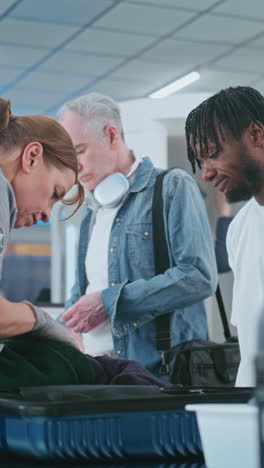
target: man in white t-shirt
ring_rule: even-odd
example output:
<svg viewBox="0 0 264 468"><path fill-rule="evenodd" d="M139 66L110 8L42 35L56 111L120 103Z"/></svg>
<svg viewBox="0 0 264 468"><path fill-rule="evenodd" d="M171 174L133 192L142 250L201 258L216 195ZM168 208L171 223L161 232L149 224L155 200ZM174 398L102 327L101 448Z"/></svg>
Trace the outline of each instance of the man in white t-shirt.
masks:
<svg viewBox="0 0 264 468"><path fill-rule="evenodd" d="M264 97L257 91L252 88L239 86L222 90L202 103L189 114L186 123L186 135L189 159L195 173L195 165L203 169L203 179L211 183L219 190L225 193L228 202L249 201L239 212L232 222L227 235L227 246L229 257L229 262L234 274L233 300L231 321L237 327L241 353L241 361L236 382L236 386L255 386L254 360L259 344L257 337L258 326L261 316L264 312L264 164Z"/></svg>

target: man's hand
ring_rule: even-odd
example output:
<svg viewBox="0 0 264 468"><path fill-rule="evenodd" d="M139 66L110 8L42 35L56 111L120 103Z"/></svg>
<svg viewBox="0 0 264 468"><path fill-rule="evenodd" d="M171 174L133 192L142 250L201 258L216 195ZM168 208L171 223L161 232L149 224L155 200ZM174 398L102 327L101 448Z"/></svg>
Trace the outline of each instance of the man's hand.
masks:
<svg viewBox="0 0 264 468"><path fill-rule="evenodd" d="M232 214L232 208L230 204L230 203L227 202L225 194L216 189L214 189L215 204L216 208L217 217L230 217Z"/></svg>
<svg viewBox="0 0 264 468"><path fill-rule="evenodd" d="M65 323L68 328L72 328L76 332L86 333L86 332L90 331L103 322L109 318L108 314L103 305L100 292L96 292L83 296L61 316L60 320Z"/></svg>

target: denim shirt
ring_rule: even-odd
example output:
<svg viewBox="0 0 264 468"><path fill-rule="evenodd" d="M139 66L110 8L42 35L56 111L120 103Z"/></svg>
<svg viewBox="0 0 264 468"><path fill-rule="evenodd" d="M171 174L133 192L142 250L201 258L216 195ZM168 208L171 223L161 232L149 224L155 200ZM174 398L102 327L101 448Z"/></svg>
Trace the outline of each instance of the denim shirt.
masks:
<svg viewBox="0 0 264 468"><path fill-rule="evenodd" d="M217 274L213 241L205 207L198 188L193 178L181 169L174 169L166 174L163 182L164 218L171 267L163 274L155 276L152 230L152 201L154 184L160 169L154 168L150 159L146 157L140 165L129 191L113 222L109 240L108 274L109 286L101 292L103 304L109 315L116 357L136 360L157 376L161 360L161 353L156 349L155 332L155 317L164 313L171 312L171 346L195 338L207 338L207 326L204 307L201 301L214 293L217 281ZM73 288L71 297L66 304L67 309L85 293L88 282L85 269L85 261L89 237L95 218L95 212L88 208L80 229L77 275L77 281Z"/></svg>

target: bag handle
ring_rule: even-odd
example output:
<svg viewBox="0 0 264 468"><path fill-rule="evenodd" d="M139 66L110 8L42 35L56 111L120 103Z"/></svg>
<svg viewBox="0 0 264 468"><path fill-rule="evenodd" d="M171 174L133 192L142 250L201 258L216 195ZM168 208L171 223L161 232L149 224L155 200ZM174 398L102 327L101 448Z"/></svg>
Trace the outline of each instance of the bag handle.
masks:
<svg viewBox="0 0 264 468"><path fill-rule="evenodd" d="M169 171L169 169L163 171L157 175L154 188L152 210L153 237L155 270L156 274L163 274L170 266L168 250L166 239L163 212L163 203L162 190L164 177ZM156 328L156 337L157 349L160 351L165 351L170 349L170 313L166 313L155 318ZM219 310L224 332L225 339L231 338L231 335L227 319L222 296L219 284L218 284L215 295L217 300Z"/></svg>

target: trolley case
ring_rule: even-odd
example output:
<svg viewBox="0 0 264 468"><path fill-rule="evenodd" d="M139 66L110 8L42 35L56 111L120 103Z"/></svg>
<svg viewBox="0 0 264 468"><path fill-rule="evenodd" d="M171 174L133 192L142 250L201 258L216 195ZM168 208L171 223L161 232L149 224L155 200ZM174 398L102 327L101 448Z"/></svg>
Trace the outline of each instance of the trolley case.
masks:
<svg viewBox="0 0 264 468"><path fill-rule="evenodd" d="M171 457L179 459L188 458L201 459L203 455L195 413L191 413L184 410L186 403L211 402L247 402L252 394L252 389L224 388L184 388L177 386L161 389L154 386L137 386L84 385L80 386L27 387L14 394L0 394L0 453L10 453L43 459L73 459L104 460L152 457L167 459Z"/></svg>

